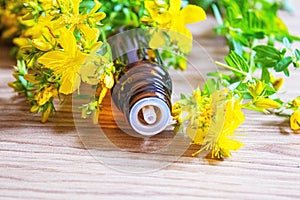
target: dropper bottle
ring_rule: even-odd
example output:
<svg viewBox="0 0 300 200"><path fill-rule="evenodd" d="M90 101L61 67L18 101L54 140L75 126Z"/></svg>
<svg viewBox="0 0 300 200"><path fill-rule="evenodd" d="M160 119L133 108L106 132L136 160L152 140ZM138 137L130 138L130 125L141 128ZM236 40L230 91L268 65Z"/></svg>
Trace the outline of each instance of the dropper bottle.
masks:
<svg viewBox="0 0 300 200"><path fill-rule="evenodd" d="M119 57L115 61L115 65L119 73L117 78L116 83L111 92L113 101L117 108L124 114L127 121L135 132L143 136L147 136L149 137L157 134L163 131L169 125L171 118L171 105L172 81L159 56L158 51L148 48L139 48L126 53ZM129 43L135 43L144 42L145 38L140 35L136 35L136 37L120 41L118 44L121 49L123 44L124 46L133 45ZM111 49L113 54L116 47Z"/></svg>

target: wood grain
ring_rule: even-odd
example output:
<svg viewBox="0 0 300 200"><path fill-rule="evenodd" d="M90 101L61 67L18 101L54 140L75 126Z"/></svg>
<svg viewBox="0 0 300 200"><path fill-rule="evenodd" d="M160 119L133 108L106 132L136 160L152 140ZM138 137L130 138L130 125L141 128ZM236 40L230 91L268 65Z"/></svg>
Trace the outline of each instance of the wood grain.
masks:
<svg viewBox="0 0 300 200"><path fill-rule="evenodd" d="M240 128L240 132L244 135L239 138L245 145L240 151L234 152L232 158L222 161L216 161L202 157L190 157L191 153L195 151L196 147L192 146L173 162L174 158L167 154L155 154L155 145L164 143L159 141L168 142L170 135L166 134L157 139L150 140L133 139L127 135L122 135L113 122L109 121L103 125L110 133L109 137L119 148L132 150L134 144L137 151L142 149L146 151L138 154L130 153L131 157L117 151L108 151L102 156L112 156L111 162L119 165L117 170L99 160L93 151L87 150L85 146L89 141L94 144L93 138L90 134L85 138L77 132L73 119L72 108L68 99L61 105L55 117L45 124L39 123L39 116L28 112L29 106L23 99L18 97L6 84L12 80L12 65L16 62L8 57L9 47L1 44L0 55L0 181L0 199L171 199L175 198L186 199L300 199L300 135L291 132L287 121L275 116L269 116L246 111L246 122ZM192 27L196 39L201 43L213 60L222 60L227 51L224 39L214 35L211 29L216 22L210 17L207 21ZM292 76L287 80L282 97L288 99L300 95L299 88L300 71L292 70ZM299 34L300 28L299 13L294 16L281 12L282 16L293 34ZM141 167L157 167L154 171L136 174L122 169L126 169L136 161L137 155L141 162ZM104 116L109 116L107 109ZM300 9L298 1L296 7Z"/></svg>

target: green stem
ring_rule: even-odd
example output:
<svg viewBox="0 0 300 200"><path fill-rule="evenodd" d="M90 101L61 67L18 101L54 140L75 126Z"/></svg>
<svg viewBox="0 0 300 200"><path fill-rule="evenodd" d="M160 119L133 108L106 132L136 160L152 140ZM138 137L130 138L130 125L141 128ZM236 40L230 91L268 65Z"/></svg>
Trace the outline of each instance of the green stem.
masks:
<svg viewBox="0 0 300 200"><path fill-rule="evenodd" d="M253 39L253 41L251 43L250 58L250 67L249 72L252 73L255 71L255 64L254 60L255 52L253 49L256 45L257 43L257 39Z"/></svg>
<svg viewBox="0 0 300 200"><path fill-rule="evenodd" d="M220 66L228 69L239 73L247 77L248 75L249 74L243 71L241 71L237 69L223 63L216 61L215 60L215 64L219 65Z"/></svg>
<svg viewBox="0 0 300 200"><path fill-rule="evenodd" d="M223 23L223 21L219 10L216 4L212 4L212 9L215 16L216 20L219 25L222 25Z"/></svg>

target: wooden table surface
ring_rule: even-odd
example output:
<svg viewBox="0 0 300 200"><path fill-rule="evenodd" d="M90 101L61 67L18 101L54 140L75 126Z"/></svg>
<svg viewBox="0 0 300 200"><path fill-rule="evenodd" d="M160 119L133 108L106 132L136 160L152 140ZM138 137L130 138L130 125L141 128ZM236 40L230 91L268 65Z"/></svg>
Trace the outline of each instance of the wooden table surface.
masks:
<svg viewBox="0 0 300 200"><path fill-rule="evenodd" d="M142 154L142 164L150 168L152 163L162 163L171 162L166 166L160 167L154 166L155 170L150 172L146 171L137 174L127 170L126 163L134 163L136 158L134 153L128 155L122 160L121 151L116 151L104 156L110 156L110 161L120 162L119 169L115 169L86 148L86 143L79 135L74 124L71 106L69 101L65 101L56 114L56 117L45 124L39 123L39 116L29 112L29 106L24 99L19 97L6 84L12 80L12 66L16 62L8 56L9 47L1 45L0 59L0 199L171 199L177 197L183 199L300 199L300 135L290 131L288 122L276 116L269 116L253 112L246 111L246 120L239 130L245 135L240 138L244 145L239 151L233 153L231 158L223 161L216 161L201 157L190 157L195 147L191 147L176 159L170 158L166 155L158 155ZM213 60L222 61L227 51L224 38L214 35L211 29L216 23L210 16L206 21L192 28L196 38L204 47ZM126 135L122 136L114 125L108 123L106 128L121 148L129 148L128 144L140 145L139 148L150 148L146 141L133 139ZM299 86L300 72L293 69L290 78L286 81L285 86L281 95L287 99L300 95ZM280 13L292 33L300 35L299 4L297 0L295 15ZM298 42L295 47L300 47Z"/></svg>

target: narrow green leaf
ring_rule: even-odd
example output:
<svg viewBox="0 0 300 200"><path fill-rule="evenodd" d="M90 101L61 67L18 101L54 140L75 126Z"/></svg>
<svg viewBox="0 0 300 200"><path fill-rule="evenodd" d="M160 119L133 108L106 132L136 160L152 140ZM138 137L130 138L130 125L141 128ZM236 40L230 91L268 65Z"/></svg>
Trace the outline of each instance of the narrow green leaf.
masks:
<svg viewBox="0 0 300 200"><path fill-rule="evenodd" d="M274 66L275 71L278 72L285 71L289 65L290 65L292 61L292 57L290 56L288 56L286 57L279 62ZM287 73L285 72L284 72L285 74Z"/></svg>
<svg viewBox="0 0 300 200"><path fill-rule="evenodd" d="M288 69L289 68L285 68L283 71L286 76L289 77L290 73Z"/></svg>
<svg viewBox="0 0 300 200"><path fill-rule="evenodd" d="M297 49L296 48L294 53L295 55L297 60L300 60L300 51Z"/></svg>
<svg viewBox="0 0 300 200"><path fill-rule="evenodd" d="M233 72L238 75L244 75L244 73L242 74L238 72L236 72L239 71L248 73L249 71L249 67L244 58L237 54L236 52L232 51L231 51L229 55L225 57L225 60L227 64L231 67L238 70Z"/></svg>
<svg viewBox="0 0 300 200"><path fill-rule="evenodd" d="M223 24L223 20L221 16L220 12L217 6L215 5L217 4L212 4L212 9L215 17L218 24L221 25Z"/></svg>
<svg viewBox="0 0 300 200"><path fill-rule="evenodd" d="M283 38L283 43L287 49L291 50L292 46L291 48L291 44L288 38L286 37Z"/></svg>
<svg viewBox="0 0 300 200"><path fill-rule="evenodd" d="M25 88L28 86L28 81L24 79L24 77L20 75L18 77L20 81Z"/></svg>

